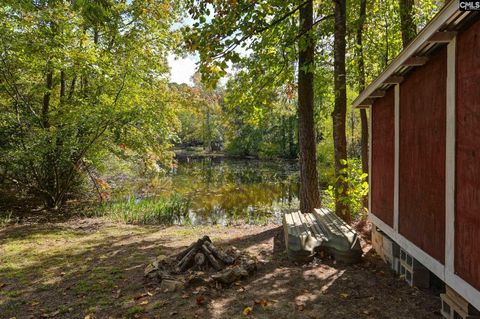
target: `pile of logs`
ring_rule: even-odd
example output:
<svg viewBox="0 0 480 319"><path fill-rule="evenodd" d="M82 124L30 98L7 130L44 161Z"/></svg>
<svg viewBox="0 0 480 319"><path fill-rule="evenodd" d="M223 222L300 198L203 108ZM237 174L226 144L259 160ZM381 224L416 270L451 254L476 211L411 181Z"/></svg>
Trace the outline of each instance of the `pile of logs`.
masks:
<svg viewBox="0 0 480 319"><path fill-rule="evenodd" d="M189 269L196 270L207 270L211 267L217 271L224 269L226 265L231 265L235 263L236 257L226 253L215 247L208 236L205 236L193 243L186 249L177 255L176 259L177 261L175 268L175 273L182 273Z"/></svg>
<svg viewBox="0 0 480 319"><path fill-rule="evenodd" d="M245 252L241 252L233 246L224 251L216 247L212 242L208 236L204 236L176 255L170 256L160 255L151 263L146 266L144 273L147 278L158 278L161 282L161 289L167 291L173 291L187 283L199 279L200 281L217 283L228 285L234 282L248 277L256 271L257 267L257 260Z"/></svg>

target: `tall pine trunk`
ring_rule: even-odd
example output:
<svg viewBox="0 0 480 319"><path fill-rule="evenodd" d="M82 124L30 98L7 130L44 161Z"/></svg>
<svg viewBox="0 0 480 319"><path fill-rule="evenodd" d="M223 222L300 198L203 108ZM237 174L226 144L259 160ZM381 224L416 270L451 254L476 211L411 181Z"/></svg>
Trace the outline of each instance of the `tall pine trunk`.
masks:
<svg viewBox="0 0 480 319"><path fill-rule="evenodd" d="M415 38L416 34L416 25L413 18L414 11L413 13L414 0L399 0L400 12L401 23L402 43L404 48Z"/></svg>
<svg viewBox="0 0 480 319"><path fill-rule="evenodd" d="M346 0L335 0L335 15L334 38L334 79L335 101L334 110L332 114L333 120L334 149L335 165L335 173L337 180L335 190L335 206L337 215L347 222L351 222L351 214L348 205L343 201L348 191L348 183L342 177L344 176L343 172L347 169L346 115L347 102L346 93L346 69L345 65L346 49Z"/></svg>
<svg viewBox="0 0 480 319"><path fill-rule="evenodd" d="M365 65L363 47L363 31L366 18L366 6L367 0L360 0L360 13L358 23L357 35L356 38L357 55L358 81L358 89L360 94L365 88ZM368 160L369 144L369 137L368 124L367 113L365 109L360 109L361 127L361 149L362 171L367 174L369 173L369 164ZM364 200L364 206L367 207L367 196Z"/></svg>
<svg viewBox="0 0 480 319"><path fill-rule="evenodd" d="M314 208L320 208L320 198L316 165L316 146L314 124L314 89L313 85L314 75L313 76L315 44L313 38L309 32L313 25L313 0L309 0L300 10L299 33L304 35L307 40L305 47L299 47L298 80L298 99L299 143L300 183L300 188L299 192L301 212L306 213L313 212Z"/></svg>

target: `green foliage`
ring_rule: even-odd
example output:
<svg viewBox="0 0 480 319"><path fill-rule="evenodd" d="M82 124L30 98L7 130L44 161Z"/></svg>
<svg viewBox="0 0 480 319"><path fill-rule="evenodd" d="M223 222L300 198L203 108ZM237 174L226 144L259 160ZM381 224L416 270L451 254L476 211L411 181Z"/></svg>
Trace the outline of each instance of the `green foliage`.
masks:
<svg viewBox="0 0 480 319"><path fill-rule="evenodd" d="M135 318L139 316L141 314L145 312L145 310L140 306L136 305L128 309L127 314L130 318Z"/></svg>
<svg viewBox="0 0 480 319"><path fill-rule="evenodd" d="M342 160L342 164L347 167L340 170L341 175L336 178L344 182L339 185L348 185L346 194L342 189L338 189L338 194L342 194L339 199L343 204L347 205L352 213L353 217L364 217L364 200L368 193L367 173L363 173L360 160ZM325 192L325 197L323 203L324 206L333 210L335 209L335 186L330 185ZM333 184L337 186L337 183Z"/></svg>
<svg viewBox="0 0 480 319"><path fill-rule="evenodd" d="M187 85L171 85L176 92L177 103L176 112L180 125L177 134L179 143L185 145L201 145L206 149L210 151L217 150L224 141L224 113L222 108L223 92L221 89L212 90L202 84L200 74L196 73L193 78L195 86L191 87Z"/></svg>
<svg viewBox="0 0 480 319"><path fill-rule="evenodd" d="M298 4L281 1L264 0L254 3L250 1L231 1L225 0L208 3L196 0L187 0L189 16L195 21L192 27L185 28L187 49L198 52L200 59L200 69L204 82L209 86L215 86L220 78L224 75L231 64L235 66L235 73L228 81L225 91L224 108L226 116L225 144L227 152L235 156L280 157L297 157L295 91L294 78L296 56Z"/></svg>
<svg viewBox="0 0 480 319"><path fill-rule="evenodd" d="M82 174L90 166L95 167L107 153L114 153L143 162L169 160L166 151L173 136L174 113L167 102L169 98L165 76L168 71L165 56L176 40L176 35L169 31L178 9L177 1L146 1L120 2L108 0L103 2L77 1L3 2L0 6L0 128L0 173L11 182L42 198L49 207L59 206L82 180Z"/></svg>
<svg viewBox="0 0 480 319"><path fill-rule="evenodd" d="M332 3L314 1L316 19L314 29L302 35L298 29L298 12L300 3L277 0L233 0L203 1L199 0L99 1L7 1L0 3L0 143L0 174L2 178L43 199L47 206L58 207L87 180L86 171L109 171L110 158L118 158L142 166L141 173L158 172L169 165L173 157L172 144L200 145L209 150L223 146L230 155L241 156L297 158L298 152L297 131L296 80L298 50L305 46L309 37L316 38L315 89L315 124L321 185L334 184L332 128L333 90ZM363 37L366 79L368 84L398 54L402 47L398 0L383 0L379 2L368 1ZM200 59L199 74L194 75L194 87L167 83L168 66L165 57L172 51L179 53L182 49L198 53ZM359 14L359 0L348 2L347 19L347 60L348 99L353 100L358 90L356 34ZM353 159L359 158L360 121L356 111L351 109L347 120L348 156ZM415 3L415 22L421 29L440 7L436 0L423 0ZM193 25L175 28L178 17L185 7ZM219 79L233 69L225 88L214 89ZM362 193L356 178L348 177L358 196ZM180 46L180 30L183 34L184 46ZM352 199L348 199L349 206L356 207ZM352 171L346 176L357 176Z"/></svg>
<svg viewBox="0 0 480 319"><path fill-rule="evenodd" d="M266 86L262 91L257 88L261 83L256 82L252 73L241 71L228 81L225 91L224 103L226 128L225 135L227 152L233 155L242 156L256 156L262 158L282 157L287 158L296 158L298 152L297 131L297 116L292 84L288 84L280 86Z"/></svg>
<svg viewBox="0 0 480 319"><path fill-rule="evenodd" d="M95 216L100 216L108 218L112 220L132 224L163 224L188 223L188 212L191 204L189 200L174 192L171 196L167 197L136 199L132 196L129 200L107 203L102 206L92 214Z"/></svg>

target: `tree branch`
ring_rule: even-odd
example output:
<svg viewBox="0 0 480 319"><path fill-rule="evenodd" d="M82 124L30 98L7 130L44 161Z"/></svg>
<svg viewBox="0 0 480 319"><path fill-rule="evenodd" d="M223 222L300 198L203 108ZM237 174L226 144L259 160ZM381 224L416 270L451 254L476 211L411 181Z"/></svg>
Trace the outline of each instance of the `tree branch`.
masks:
<svg viewBox="0 0 480 319"><path fill-rule="evenodd" d="M292 10L287 13L283 16L264 27L257 30L254 30L250 33L235 41L230 45L222 52L218 54L211 57L213 59L217 59L222 57L231 52L236 48L243 42L257 34L262 33L267 30L283 21L298 11L304 6L305 6L308 1L304 1L299 5Z"/></svg>

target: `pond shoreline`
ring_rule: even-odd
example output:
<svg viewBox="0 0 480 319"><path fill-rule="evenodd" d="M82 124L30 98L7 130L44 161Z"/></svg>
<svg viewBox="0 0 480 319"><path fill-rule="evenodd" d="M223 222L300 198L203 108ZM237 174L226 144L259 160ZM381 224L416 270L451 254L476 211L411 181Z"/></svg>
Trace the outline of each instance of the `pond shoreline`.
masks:
<svg viewBox="0 0 480 319"><path fill-rule="evenodd" d="M223 151L210 151L206 150L201 147L181 147L175 148L173 150L175 154L175 159L180 160L209 158L216 159L246 160L259 161L277 161L298 162L298 158L284 158L280 157L266 158L262 158L258 156L237 156L231 155Z"/></svg>

